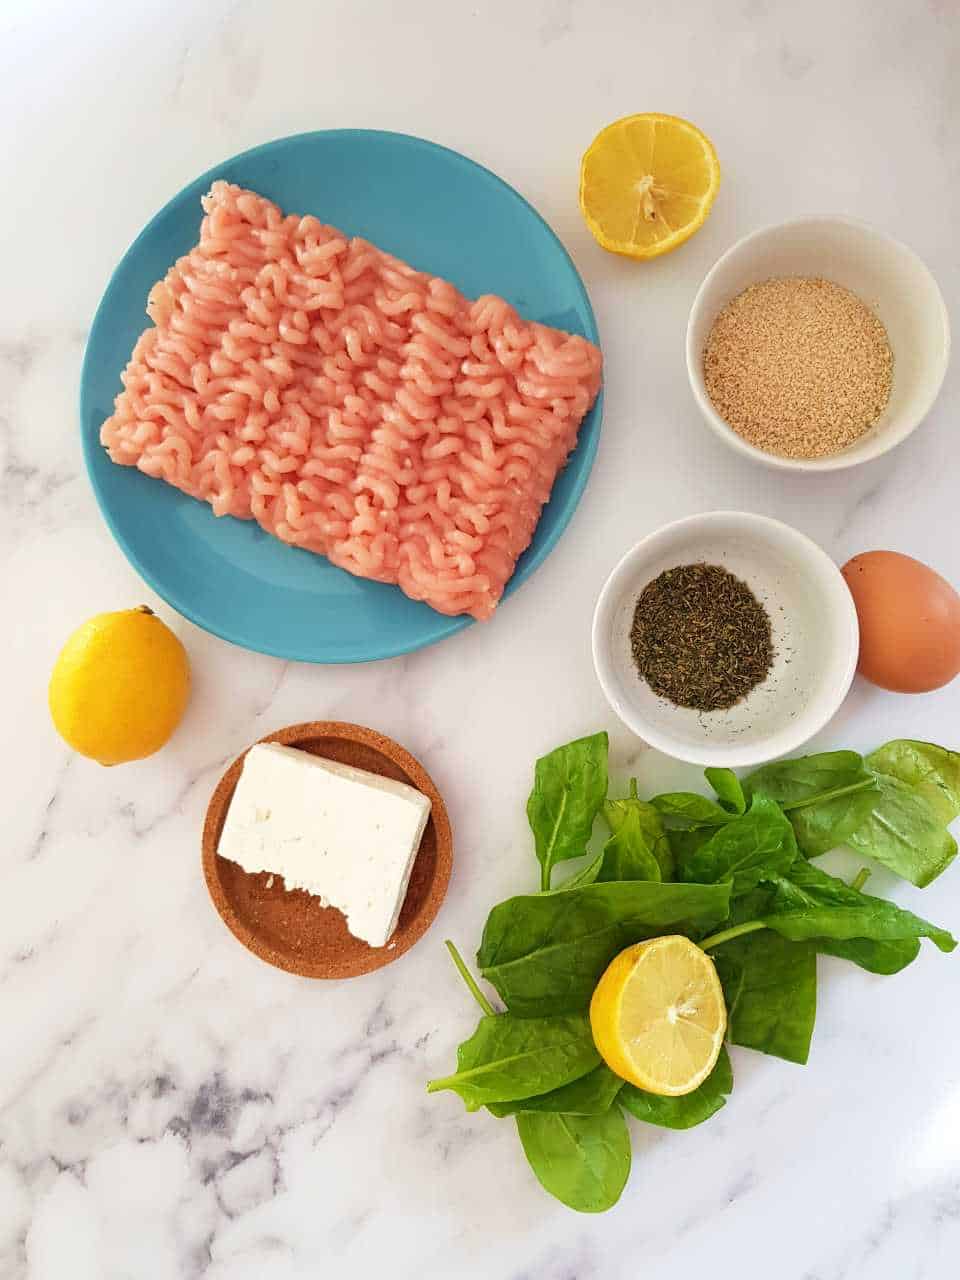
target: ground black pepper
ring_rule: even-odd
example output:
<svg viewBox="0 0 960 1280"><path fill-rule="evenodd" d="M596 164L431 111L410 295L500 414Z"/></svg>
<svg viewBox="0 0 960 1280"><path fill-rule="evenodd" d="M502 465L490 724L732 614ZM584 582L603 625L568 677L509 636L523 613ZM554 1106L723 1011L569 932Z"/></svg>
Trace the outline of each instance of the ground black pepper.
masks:
<svg viewBox="0 0 960 1280"><path fill-rule="evenodd" d="M774 657L769 616L747 585L721 566L697 563L666 570L645 586L636 604L630 638L633 657L639 672L653 691L677 705L704 711L726 709L737 703L768 676Z"/></svg>

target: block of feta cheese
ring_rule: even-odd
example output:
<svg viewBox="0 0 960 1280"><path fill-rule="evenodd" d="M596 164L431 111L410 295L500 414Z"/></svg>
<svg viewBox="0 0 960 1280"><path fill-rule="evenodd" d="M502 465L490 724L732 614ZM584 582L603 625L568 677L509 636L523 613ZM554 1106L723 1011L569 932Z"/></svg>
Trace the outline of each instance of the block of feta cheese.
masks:
<svg viewBox="0 0 960 1280"><path fill-rule="evenodd" d="M410 785L275 743L256 744L246 756L219 840L218 853L251 873L266 872L283 877L286 889L303 889L343 912L350 932L373 947L384 947L394 932L431 807L430 800Z"/></svg>

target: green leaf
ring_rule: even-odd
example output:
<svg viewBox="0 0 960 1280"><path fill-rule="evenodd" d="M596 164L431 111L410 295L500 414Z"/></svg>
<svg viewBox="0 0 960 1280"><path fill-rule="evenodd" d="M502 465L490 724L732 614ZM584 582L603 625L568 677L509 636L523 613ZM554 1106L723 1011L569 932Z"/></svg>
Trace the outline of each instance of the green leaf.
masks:
<svg viewBox="0 0 960 1280"><path fill-rule="evenodd" d="M944 825L949 825L960 813L960 753L926 742L914 740L892 740L866 757L869 767L882 774L894 777L906 784L925 799Z"/></svg>
<svg viewBox="0 0 960 1280"><path fill-rule="evenodd" d="M605 860L601 880L623 879L672 880L674 872L673 855L660 815L652 805L638 799L636 779L631 779L630 794L626 799L605 801L603 815L612 832L612 837L605 847ZM651 860L657 865L655 870Z"/></svg>
<svg viewBox="0 0 960 1280"><path fill-rule="evenodd" d="M847 960L874 974L883 975L895 974L911 963L919 953L921 944L918 938L885 941L857 938L843 941L819 938L814 941L818 952Z"/></svg>
<svg viewBox="0 0 960 1280"><path fill-rule="evenodd" d="M809 858L817 857L845 843L850 835L867 820L873 808L877 793L876 779L872 778L870 787L849 793L839 794L786 814L794 828L800 850Z"/></svg>
<svg viewBox="0 0 960 1280"><path fill-rule="evenodd" d="M808 942L793 942L765 930L721 944L712 954L723 986L728 1016L728 1037L733 1043L802 1064L807 1061L816 1013L817 974L815 944Z"/></svg>
<svg viewBox="0 0 960 1280"><path fill-rule="evenodd" d="M870 778L862 757L854 751L839 750L810 755L767 765L755 771L742 780L744 790L748 797L756 791L762 791L786 809L803 802L822 799L828 794L853 786L869 784Z"/></svg>
<svg viewBox="0 0 960 1280"><path fill-rule="evenodd" d="M607 771L608 735L604 732L571 742L540 758L536 763L534 786L527 803L527 815L535 839L536 855L541 865L541 889L549 889L553 867L559 862L582 856L590 838L594 820L606 796L608 781Z"/></svg>
<svg viewBox="0 0 960 1280"><path fill-rule="evenodd" d="M579 1078L597 1066L600 1059L594 1044L588 1019L584 1016L520 1019L507 1014L482 1017L474 1034L459 1046L457 1071L449 1076L428 1082L428 1093L450 1089L460 1095L470 1112L490 1103L505 1102L547 1092Z"/></svg>
<svg viewBox="0 0 960 1280"><path fill-rule="evenodd" d="M743 787L748 797L758 790L768 795L786 811L793 825L800 850L808 857L815 857L841 844L865 820L873 804L874 778L858 753L851 751L831 751L767 765L743 779Z"/></svg>
<svg viewBox="0 0 960 1280"><path fill-rule="evenodd" d="M619 1096L620 1104L639 1120L659 1126L678 1130L691 1128L707 1120L722 1107L733 1086L732 1067L726 1050L723 1046L713 1071L697 1089L683 1096L671 1097L652 1094L626 1083Z"/></svg>
<svg viewBox="0 0 960 1280"><path fill-rule="evenodd" d="M716 826L732 821L735 816L713 801L697 793L685 792L673 792L656 796L649 802L660 814L666 829L688 829Z"/></svg>
<svg viewBox="0 0 960 1280"><path fill-rule="evenodd" d="M608 1111L615 1101L625 1082L611 1071L605 1064L601 1063L597 1068L571 1083L544 1094L505 1103L494 1103L489 1105L488 1110L499 1118L522 1112L542 1111L578 1115L596 1115Z"/></svg>
<svg viewBox="0 0 960 1280"><path fill-rule="evenodd" d="M593 1213L606 1211L618 1201L629 1176L631 1161L630 1137L622 1112L615 1106L603 1115L584 1116L544 1113L524 1113L517 1116L518 1130L525 1154L533 1172L545 1190L570 1208L580 1212Z"/></svg>
<svg viewBox="0 0 960 1280"><path fill-rule="evenodd" d="M598 879L604 863L604 851L600 851L592 861L588 863L579 871L571 876L560 885L552 889L541 891L545 893L560 893L583 887L593 883Z"/></svg>
<svg viewBox="0 0 960 1280"><path fill-rule="evenodd" d="M785 937L795 940L825 938L841 941L860 938L878 941L901 941L928 937L943 951L952 951L957 943L949 932L926 921L892 902L865 894L801 858L794 865L788 874L769 878L773 894L770 906L763 916L765 924Z"/></svg>
<svg viewBox="0 0 960 1280"><path fill-rule="evenodd" d="M920 790L894 776L876 773L879 790L872 798L871 810L861 825L845 837L846 844L855 851L873 858L903 878L920 887L926 886L948 866L957 854L957 842L946 828L938 810L946 811L941 792L931 804L929 789Z"/></svg>
<svg viewBox="0 0 960 1280"><path fill-rule="evenodd" d="M714 827L702 827L687 829L672 829L667 831L668 839L674 861L675 868L681 868L688 863L702 846L712 839L718 828Z"/></svg>
<svg viewBox="0 0 960 1280"><path fill-rule="evenodd" d="M733 897L747 893L771 874L787 871L797 857L797 846L792 826L775 802L761 793L754 793L749 812L718 828L711 838L680 866L680 874L683 881L699 883L731 882Z"/></svg>
<svg viewBox="0 0 960 1280"><path fill-rule="evenodd" d="M613 957L627 945L672 929L682 932L707 928L726 919L729 909L730 886L625 881L595 884L565 893L514 897L492 908L485 927L477 961L485 978L492 983L513 1013L530 1016L586 1010L596 983Z"/></svg>
<svg viewBox="0 0 960 1280"><path fill-rule="evenodd" d="M709 767L704 770L704 775L718 796L722 805L735 815L743 814L747 807L747 800L739 779L733 771L726 768Z"/></svg>
<svg viewBox="0 0 960 1280"><path fill-rule="evenodd" d="M597 880L604 882L630 880L653 881L659 882L661 878L660 865L635 821L623 825L617 833L611 836L604 846L602 868Z"/></svg>

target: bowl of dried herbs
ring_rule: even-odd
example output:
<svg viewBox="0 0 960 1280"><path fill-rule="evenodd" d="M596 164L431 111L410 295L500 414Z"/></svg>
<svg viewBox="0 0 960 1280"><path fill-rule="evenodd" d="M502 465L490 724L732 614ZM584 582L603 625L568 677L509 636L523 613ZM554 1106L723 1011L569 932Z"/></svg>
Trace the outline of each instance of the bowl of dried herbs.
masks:
<svg viewBox="0 0 960 1280"><path fill-rule="evenodd" d="M837 711L849 690L856 666L859 640L856 610L839 569L824 551L799 531L773 519L748 513L712 512L675 521L642 539L618 563L600 593L593 624L593 653L597 676L611 706L628 728L657 749L685 761L735 766L757 764L791 752L814 736Z"/></svg>

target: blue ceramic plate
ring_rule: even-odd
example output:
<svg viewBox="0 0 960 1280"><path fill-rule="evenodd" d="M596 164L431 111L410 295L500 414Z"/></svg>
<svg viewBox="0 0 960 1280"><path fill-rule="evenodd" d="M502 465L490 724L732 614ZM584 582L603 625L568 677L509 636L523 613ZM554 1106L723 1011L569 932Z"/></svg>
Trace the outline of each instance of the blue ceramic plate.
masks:
<svg viewBox="0 0 960 1280"><path fill-rule="evenodd" d="M132 469L112 464L99 443L99 431L120 388L120 374L146 321L144 308L150 287L198 240L202 196L217 177L246 186L278 203L287 212L311 213L452 282L469 297L492 292L506 297L524 316L598 340L594 316L581 279L561 243L535 210L501 179L461 155L421 139L386 132L339 130L302 134L265 144L218 165L180 192L150 222L118 265L95 316L82 370L80 409L85 457L98 502L112 532L131 563L161 597L196 624L238 645L289 659L324 663L357 662L394 656L429 645L469 625L471 619L446 617L404 596L398 588L355 578L314 554L282 544L251 522L215 517L208 506ZM505 594L509 597L547 557L567 525L584 488L597 448L601 417L600 399L582 425L578 445L557 482L530 546L521 559Z"/></svg>

